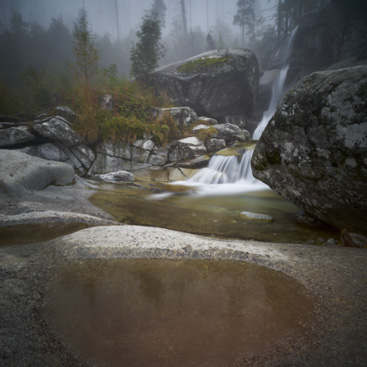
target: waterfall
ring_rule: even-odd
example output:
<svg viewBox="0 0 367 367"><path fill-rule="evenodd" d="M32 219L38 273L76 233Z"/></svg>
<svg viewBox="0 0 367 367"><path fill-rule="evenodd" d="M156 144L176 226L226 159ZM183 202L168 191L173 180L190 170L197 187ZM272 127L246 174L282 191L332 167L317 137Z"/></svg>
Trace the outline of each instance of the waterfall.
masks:
<svg viewBox="0 0 367 367"><path fill-rule="evenodd" d="M289 67L289 58L291 54L295 36L298 28L298 25L292 32L288 39L282 60L282 68L278 74L272 89L272 94L268 109L263 113L262 119L253 134L253 140L258 140L261 136L268 123L274 114L276 110L278 103L285 92L284 87Z"/></svg>
<svg viewBox="0 0 367 367"><path fill-rule="evenodd" d="M268 186L253 177L251 167L251 161L253 150L246 150L241 157L235 156L226 156L214 155L210 161L208 167L202 169L191 178L183 182L175 182L176 185L180 184L188 186L192 186L196 188L196 193L202 195L225 195L268 189Z"/></svg>
<svg viewBox="0 0 367 367"><path fill-rule="evenodd" d="M229 184L238 183L242 181L248 183L254 184L258 181L253 177L251 169L251 164L252 150L247 150L240 159L236 156L231 156L229 157L216 155L212 157L207 168L202 169L188 181L191 183L208 184Z"/></svg>
<svg viewBox="0 0 367 367"><path fill-rule="evenodd" d="M177 182L174 184L182 184L190 186L196 186L201 188L201 193L208 194L221 194L225 193L230 194L235 192L260 190L269 188L268 186L253 177L251 167L251 160L253 153L253 149L244 152L241 158L234 156L224 156L214 155L210 160L208 167L202 169L191 178L184 182ZM289 37L286 45L282 59L282 68L279 72L273 86L271 99L268 108L264 113L262 119L253 134L253 140L258 140L276 110L279 101L284 93L284 88L289 66L289 58L291 53L296 32L298 27L296 27Z"/></svg>

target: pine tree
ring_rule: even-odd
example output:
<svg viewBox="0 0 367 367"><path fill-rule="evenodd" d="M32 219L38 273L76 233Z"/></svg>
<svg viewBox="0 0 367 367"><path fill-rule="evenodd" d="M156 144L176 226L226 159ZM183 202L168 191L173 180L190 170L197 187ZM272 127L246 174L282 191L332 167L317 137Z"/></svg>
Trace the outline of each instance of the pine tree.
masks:
<svg viewBox="0 0 367 367"><path fill-rule="evenodd" d="M252 44L254 43L255 39L256 14L255 8L255 4L256 0L237 0L237 12L234 17L233 24L241 27L241 42L243 48L245 41L245 30L247 29L246 33L249 37Z"/></svg>
<svg viewBox="0 0 367 367"><path fill-rule="evenodd" d="M87 18L87 14L84 8L79 10L79 15L77 20L74 24L73 35L75 39L74 45L73 52L76 58L76 72L78 77L82 78L84 82L88 85L90 84L93 77L97 72L98 68L98 61L99 57L97 49L93 46L93 41Z"/></svg>
<svg viewBox="0 0 367 367"><path fill-rule="evenodd" d="M292 31L300 22L304 14L316 9L321 6L324 2L317 0L278 0L276 18L278 38L279 42L281 42L289 36Z"/></svg>
<svg viewBox="0 0 367 367"><path fill-rule="evenodd" d="M159 20L160 20L161 28L165 28L165 17L167 8L163 0L154 0L154 1L151 8L151 13L156 13Z"/></svg>
<svg viewBox="0 0 367 367"><path fill-rule="evenodd" d="M155 13L149 13L144 16L140 30L136 33L138 37L138 41L131 49L131 53L130 58L132 63L131 68L131 74L139 81L145 83L149 83L151 74L157 66L159 59L164 56L164 47L160 44L161 30L160 20Z"/></svg>

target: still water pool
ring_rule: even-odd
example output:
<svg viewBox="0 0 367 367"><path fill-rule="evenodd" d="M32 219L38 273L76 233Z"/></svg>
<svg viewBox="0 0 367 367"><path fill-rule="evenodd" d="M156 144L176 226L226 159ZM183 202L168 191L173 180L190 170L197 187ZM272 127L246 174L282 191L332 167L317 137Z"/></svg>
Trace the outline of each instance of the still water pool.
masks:
<svg viewBox="0 0 367 367"><path fill-rule="evenodd" d="M296 221L295 214L300 210L271 190L260 190L249 192L210 196L197 195L193 192L182 191L189 188L178 187L181 192L172 194L151 195L151 190L122 185L104 183L100 185L100 190L90 198L92 203L110 213L118 221L129 224L153 226L177 230L185 232L222 237L275 242L310 243L323 243L330 238L338 239L338 233L327 226L316 229L299 225ZM247 220L240 215L244 210L260 214L269 215L275 219L271 222L263 222ZM166 189L178 189L169 184Z"/></svg>
<svg viewBox="0 0 367 367"><path fill-rule="evenodd" d="M41 241L45 241L66 235L88 227L88 224L82 223L61 223L57 222L55 223L33 223L17 225L4 226L0 226L0 246L18 245L34 243Z"/></svg>
<svg viewBox="0 0 367 367"><path fill-rule="evenodd" d="M49 284L49 290L46 295L43 314L49 325L68 347L84 359L109 367L208 366L228 366L251 354L264 352L286 337L296 338L301 336L312 315L313 299L303 286L284 274L261 266L241 262L206 260L118 259L100 260L85 260L63 267Z"/></svg>

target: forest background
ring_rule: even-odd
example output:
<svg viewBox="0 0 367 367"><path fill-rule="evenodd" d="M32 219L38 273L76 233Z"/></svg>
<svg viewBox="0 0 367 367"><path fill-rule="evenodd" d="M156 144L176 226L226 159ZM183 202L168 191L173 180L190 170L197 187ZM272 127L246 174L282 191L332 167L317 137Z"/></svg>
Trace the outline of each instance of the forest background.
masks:
<svg viewBox="0 0 367 367"><path fill-rule="evenodd" d="M235 48L239 47L250 48L258 57L261 68L265 70L272 57L303 16L326 5L329 0L239 0L235 1L211 0L155 0L147 1L111 0L107 2L97 2L93 0L76 1L68 7L68 1L62 2L64 8L57 8L59 13L50 18L49 7L53 1L39 0L2 0L0 16L0 115L28 115L48 111L61 103L75 110L79 117L79 132L88 140L92 142L102 137L134 137L152 124L149 111L153 106L168 106L168 101L157 100L152 90L146 86L148 81L134 79L134 60L133 53L144 35L143 23L153 13L157 15L158 32L155 36L157 60L150 68L185 59L211 49ZM107 113L99 112L100 99L107 93L113 96L115 109ZM158 122L158 134L169 134L171 128L169 122ZM100 19L109 14L104 33L96 33L94 29L102 32L103 28L95 14L99 8ZM148 53L142 57L148 60L153 55ZM89 13L93 14L93 23L89 17Z"/></svg>

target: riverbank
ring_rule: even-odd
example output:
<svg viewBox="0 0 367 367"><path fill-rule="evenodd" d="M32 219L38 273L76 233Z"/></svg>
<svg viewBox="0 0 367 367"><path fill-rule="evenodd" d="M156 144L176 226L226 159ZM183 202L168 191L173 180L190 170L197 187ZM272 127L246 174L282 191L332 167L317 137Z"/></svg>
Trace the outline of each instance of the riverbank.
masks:
<svg viewBox="0 0 367 367"><path fill-rule="evenodd" d="M5 366L90 366L95 364L81 359L60 340L54 331L49 328L41 315L50 280L63 266L89 258L104 259L124 257L132 258L213 259L245 261L279 271L297 280L315 299L314 314L304 333L296 338L280 340L277 346L264 353L237 360L236 366L367 366L367 343L365 337L367 333L367 254L365 249L346 248L337 246L317 246L286 243L279 244L238 240L221 240L158 228L124 225L115 225L111 217L88 202L88 196L96 190L92 183L82 180L75 185L61 188L50 186L44 190L27 194L21 200L7 199L9 206L2 200L0 207L1 218L7 218L9 224L18 224L33 220L46 222L57 217L61 220L91 220L91 225L104 225L85 229L63 237L48 241L25 245L0 247L0 269L2 281L0 288L1 319L0 340L0 362Z"/></svg>

